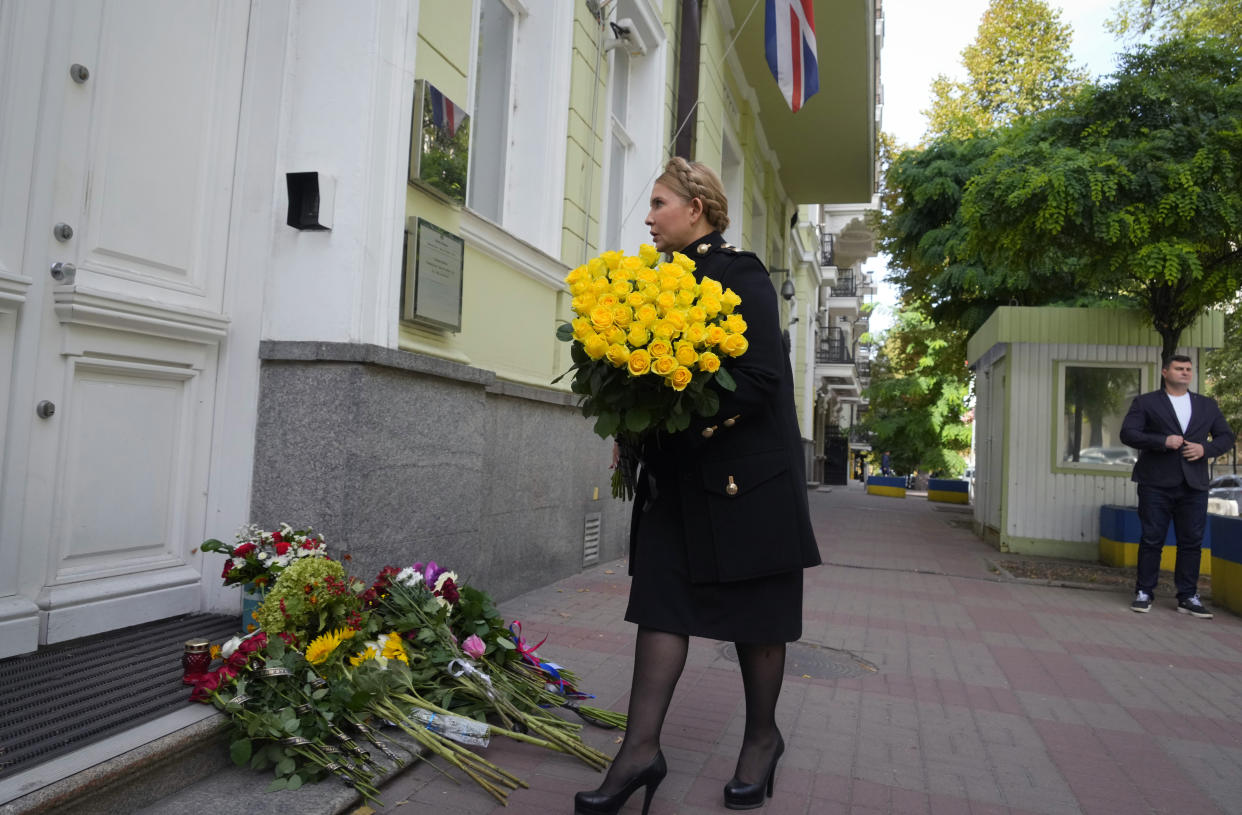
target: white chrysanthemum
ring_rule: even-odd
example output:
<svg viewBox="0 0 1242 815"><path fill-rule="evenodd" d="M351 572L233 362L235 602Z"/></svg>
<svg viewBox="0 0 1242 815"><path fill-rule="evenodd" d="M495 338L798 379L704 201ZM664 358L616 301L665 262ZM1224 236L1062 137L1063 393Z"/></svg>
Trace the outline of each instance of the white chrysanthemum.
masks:
<svg viewBox="0 0 1242 815"><path fill-rule="evenodd" d="M410 567L405 567L395 576L394 581L403 586L410 588L414 588L420 585L423 581L423 577L422 573Z"/></svg>

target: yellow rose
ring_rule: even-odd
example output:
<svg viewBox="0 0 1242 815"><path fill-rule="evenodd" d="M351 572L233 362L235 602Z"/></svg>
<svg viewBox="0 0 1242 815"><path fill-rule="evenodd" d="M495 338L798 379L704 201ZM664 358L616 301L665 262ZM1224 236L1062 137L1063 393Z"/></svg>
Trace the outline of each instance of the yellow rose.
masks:
<svg viewBox="0 0 1242 815"><path fill-rule="evenodd" d="M655 302L663 314L676 306L677 302L675 293L671 291L661 291Z"/></svg>
<svg viewBox="0 0 1242 815"><path fill-rule="evenodd" d="M716 346L726 338L727 333L723 327L719 325L712 325L707 327L705 341L708 346Z"/></svg>
<svg viewBox="0 0 1242 815"><path fill-rule="evenodd" d="M705 323L707 319L706 310L700 305L692 305L687 311L687 318L692 323Z"/></svg>
<svg viewBox="0 0 1242 815"><path fill-rule="evenodd" d="M596 360L603 358L606 353L608 348L608 344L605 338L597 334L592 334L583 341L583 349L591 359Z"/></svg>
<svg viewBox="0 0 1242 815"><path fill-rule="evenodd" d="M642 243L639 249L639 256L643 263L651 267L659 259L660 253L652 244Z"/></svg>
<svg viewBox="0 0 1242 815"><path fill-rule="evenodd" d="M664 319L658 320L649 327L653 336L667 340L671 339L676 332L671 323Z"/></svg>
<svg viewBox="0 0 1242 815"><path fill-rule="evenodd" d="M641 292L633 291L625 296L625 304L635 310L647 301Z"/></svg>
<svg viewBox="0 0 1242 815"><path fill-rule="evenodd" d="M625 256L620 262L619 269L625 272L631 277L639 271L644 265L648 265L641 256Z"/></svg>
<svg viewBox="0 0 1242 815"><path fill-rule="evenodd" d="M681 276L678 284L681 291L695 291L698 285L698 284L693 275L688 273Z"/></svg>
<svg viewBox="0 0 1242 815"><path fill-rule="evenodd" d="M604 262L608 270L613 270L617 269L623 256L623 252L614 250L602 253L600 257Z"/></svg>
<svg viewBox="0 0 1242 815"><path fill-rule="evenodd" d="M602 305L598 305L591 309L589 316L593 327L597 331L602 331L612 326L613 322L612 311L611 307Z"/></svg>
<svg viewBox="0 0 1242 815"><path fill-rule="evenodd" d="M703 296L709 296L718 298L722 296L723 292L723 288L719 282L711 278L704 277L700 282L700 291Z"/></svg>
<svg viewBox="0 0 1242 815"><path fill-rule="evenodd" d="M709 319L716 317L720 313L722 305L720 300L713 296L704 296L700 298L700 304L704 309Z"/></svg>
<svg viewBox="0 0 1242 815"><path fill-rule="evenodd" d="M642 268L636 274L636 279L641 282L649 284L652 284L657 282L659 278L658 272L652 268Z"/></svg>
<svg viewBox="0 0 1242 815"><path fill-rule="evenodd" d="M571 285L580 282L589 280L591 276L589 271L586 265L581 265L570 271L565 278L566 283Z"/></svg>
<svg viewBox="0 0 1242 815"><path fill-rule="evenodd" d="M665 277L680 278L684 270L678 264L667 262L663 262L656 268L661 277Z"/></svg>
<svg viewBox="0 0 1242 815"><path fill-rule="evenodd" d="M658 375L666 377L672 373L678 366L675 358L671 356L661 356L655 358L651 366L652 371Z"/></svg>
<svg viewBox="0 0 1242 815"><path fill-rule="evenodd" d="M685 329L687 322L685 312L674 308L667 313L664 319L673 329L675 333L680 333Z"/></svg>
<svg viewBox="0 0 1242 815"><path fill-rule="evenodd" d="M629 345L635 348L641 347L647 344L650 339L650 332L640 324L637 323L630 326L627 336L627 340Z"/></svg>
<svg viewBox="0 0 1242 815"><path fill-rule="evenodd" d="M661 292L658 285L654 284L645 284L640 290L643 295L646 302L653 303L655 302Z"/></svg>
<svg viewBox="0 0 1242 815"><path fill-rule="evenodd" d="M633 311L628 305L619 304L612 307L613 321L614 325L624 328L629 326L633 317Z"/></svg>
<svg viewBox="0 0 1242 815"><path fill-rule="evenodd" d="M675 358L680 365L688 367L694 364L697 360L699 355L692 344L688 342L681 342L676 346Z"/></svg>
<svg viewBox="0 0 1242 815"><path fill-rule="evenodd" d="M627 331L623 328L614 325L603 335L609 344L625 344L627 336Z"/></svg>
<svg viewBox="0 0 1242 815"><path fill-rule="evenodd" d="M589 280L583 280L569 284L569 290L572 296L576 297L585 293L590 292L591 288Z"/></svg>
<svg viewBox="0 0 1242 815"><path fill-rule="evenodd" d="M724 326L730 333L741 334L747 330L747 325L741 314L730 314L724 322Z"/></svg>
<svg viewBox="0 0 1242 815"><path fill-rule="evenodd" d="M587 292L574 297L571 304L574 311L581 315L586 316L596 304L596 299L593 293Z"/></svg>
<svg viewBox="0 0 1242 815"><path fill-rule="evenodd" d="M748 348L748 342L744 335L740 334L729 334L721 344L721 349L727 354L732 357L737 357L745 353Z"/></svg>
<svg viewBox="0 0 1242 815"><path fill-rule="evenodd" d="M695 262L687 256L679 252L675 252L673 255L673 262L680 266L687 272L693 272L696 267Z"/></svg>
<svg viewBox="0 0 1242 815"><path fill-rule="evenodd" d="M590 273L592 278L597 278L606 275L608 270L607 266L602 259L597 257L588 261L587 268Z"/></svg>
<svg viewBox="0 0 1242 815"><path fill-rule="evenodd" d="M627 366L629 373L634 376L640 376L647 373L650 368L651 356L647 351L640 348L631 352L628 359Z"/></svg>
<svg viewBox="0 0 1242 815"><path fill-rule="evenodd" d="M634 290L632 286L627 280L621 280L613 283L610 292L618 298L624 298Z"/></svg>
<svg viewBox="0 0 1242 815"><path fill-rule="evenodd" d="M741 302L741 297L735 293L732 289L726 289L723 294L722 299L725 312L730 314Z"/></svg>
<svg viewBox="0 0 1242 815"><path fill-rule="evenodd" d="M579 317L574 319L571 323L573 330L573 335L574 339L581 341L585 339L589 334L593 333L593 328L589 320L584 317Z"/></svg>
<svg viewBox="0 0 1242 815"><path fill-rule="evenodd" d="M692 290L681 289L677 294L677 304L683 307L687 307L691 305L695 302L696 296L695 292Z"/></svg>
<svg viewBox="0 0 1242 815"><path fill-rule="evenodd" d="M721 364L721 360L715 353L709 352L705 352L699 356L698 365L699 369L709 373L713 373L719 369Z"/></svg>
<svg viewBox="0 0 1242 815"><path fill-rule="evenodd" d="M664 338L660 338L658 337L649 343L647 351L655 358L672 355L673 351L672 345Z"/></svg>
<svg viewBox="0 0 1242 815"><path fill-rule="evenodd" d="M655 306L651 304L645 304L636 310L634 318L645 326L649 326L660 318Z"/></svg>
<svg viewBox="0 0 1242 815"><path fill-rule="evenodd" d="M591 284L591 290L597 295L603 294L604 292L608 291L611 286L611 281L606 276L602 276L593 280Z"/></svg>
<svg viewBox="0 0 1242 815"><path fill-rule="evenodd" d="M707 331L706 326L701 322L692 323L684 330L682 335L685 340L696 346L703 345L706 339Z"/></svg>
<svg viewBox="0 0 1242 815"><path fill-rule="evenodd" d="M626 367L631 353L625 345L621 344L611 344L606 351L606 360L615 367Z"/></svg>
<svg viewBox="0 0 1242 815"><path fill-rule="evenodd" d="M682 391L689 385L692 380L693 376L692 372L687 368L679 365L667 378L668 383L677 391Z"/></svg>
<svg viewBox="0 0 1242 815"><path fill-rule="evenodd" d="M597 305L606 307L611 309L620 303L620 298L611 291L606 291L597 297Z"/></svg>

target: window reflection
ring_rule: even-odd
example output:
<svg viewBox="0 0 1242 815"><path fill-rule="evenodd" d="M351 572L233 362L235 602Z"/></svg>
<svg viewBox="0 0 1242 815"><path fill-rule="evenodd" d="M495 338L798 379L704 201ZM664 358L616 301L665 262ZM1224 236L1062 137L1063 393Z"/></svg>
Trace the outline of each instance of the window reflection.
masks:
<svg viewBox="0 0 1242 815"><path fill-rule="evenodd" d="M1066 365L1064 369L1064 403L1062 415L1062 464L1082 464L1094 467L1111 466L1129 469L1137 460L1137 452L1121 443L1119 436L1122 422L1132 400L1139 394L1141 387L1141 371L1137 368L1081 366Z"/></svg>

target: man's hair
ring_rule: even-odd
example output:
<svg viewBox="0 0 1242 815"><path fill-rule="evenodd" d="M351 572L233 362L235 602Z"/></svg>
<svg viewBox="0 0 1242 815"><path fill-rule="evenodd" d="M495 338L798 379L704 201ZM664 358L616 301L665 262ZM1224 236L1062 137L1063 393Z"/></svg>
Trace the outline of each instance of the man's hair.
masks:
<svg viewBox="0 0 1242 815"><path fill-rule="evenodd" d="M1180 362L1193 364L1192 360L1189 356L1179 354L1170 356L1165 362L1162 367L1162 369L1167 370L1173 362Z"/></svg>

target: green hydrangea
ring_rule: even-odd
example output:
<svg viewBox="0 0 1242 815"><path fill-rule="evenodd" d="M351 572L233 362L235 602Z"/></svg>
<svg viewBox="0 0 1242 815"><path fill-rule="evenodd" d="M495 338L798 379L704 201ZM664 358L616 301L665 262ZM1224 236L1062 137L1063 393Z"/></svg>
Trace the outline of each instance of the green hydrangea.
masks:
<svg viewBox="0 0 1242 815"><path fill-rule="evenodd" d="M301 641L305 639L313 619L317 620L320 614L317 590L328 582L345 580L345 573L341 563L325 558L305 558L293 561L280 575L255 613L255 617L261 628L271 636L287 631Z"/></svg>

